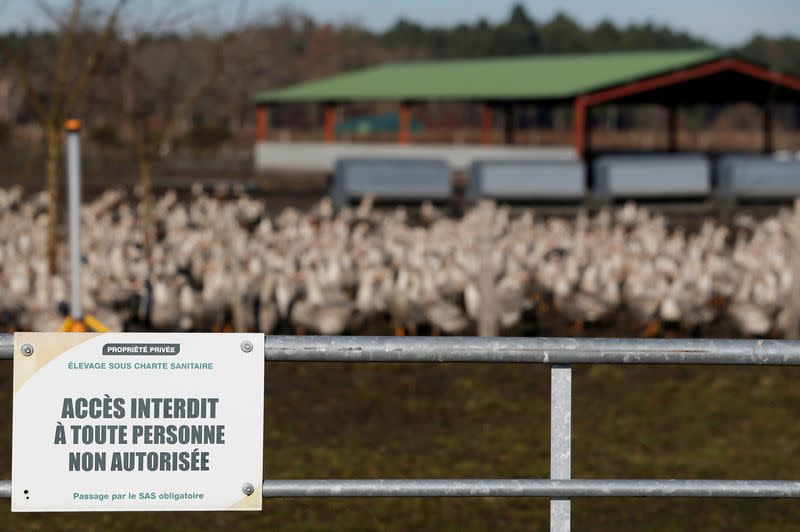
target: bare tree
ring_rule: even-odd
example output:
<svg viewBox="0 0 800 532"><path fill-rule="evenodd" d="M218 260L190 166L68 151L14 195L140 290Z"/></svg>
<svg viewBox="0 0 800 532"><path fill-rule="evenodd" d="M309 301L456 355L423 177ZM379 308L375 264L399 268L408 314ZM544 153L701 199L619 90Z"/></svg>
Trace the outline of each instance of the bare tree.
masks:
<svg viewBox="0 0 800 532"><path fill-rule="evenodd" d="M154 162L169 152L186 119L193 110L197 101L221 73L223 66L222 46L225 40L203 32L193 32L187 35L176 36L165 32L184 22L197 12L175 10L174 5L157 14L128 24L123 42L121 81L121 111L126 132L132 142L137 160L141 191L141 210L146 253L149 257L152 239L150 220L152 200L152 171Z"/></svg>
<svg viewBox="0 0 800 532"><path fill-rule="evenodd" d="M45 50L31 49L15 50L11 57L16 73L22 84L26 99L35 113L45 135L46 153L45 167L46 181L49 197L48 262L51 273L56 270L59 175L59 165L61 153L61 131L64 120L76 111L94 74L103 60L105 50L114 37L118 18L127 0L117 0L110 10L88 9L83 0L73 0L67 10L61 10L43 0L39 0L40 10L55 24L56 38L50 45L53 49ZM51 56L56 58L54 63L49 60Z"/></svg>

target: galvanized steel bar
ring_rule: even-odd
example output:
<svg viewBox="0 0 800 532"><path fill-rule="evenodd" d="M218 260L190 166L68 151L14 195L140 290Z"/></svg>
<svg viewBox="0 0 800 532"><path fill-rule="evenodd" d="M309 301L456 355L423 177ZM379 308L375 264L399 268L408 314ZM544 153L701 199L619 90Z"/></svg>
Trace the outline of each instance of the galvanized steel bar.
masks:
<svg viewBox="0 0 800 532"><path fill-rule="evenodd" d="M800 498L800 481L728 480L599 480L497 479L417 479L413 480L265 480L262 487L262 494L264 498L335 497L559 497L564 498L587 497L654 497L729 498ZM1 480L0 485L0 498L7 499L11 497L11 480Z"/></svg>
<svg viewBox="0 0 800 532"><path fill-rule="evenodd" d="M571 402L572 388L572 368L565 365L552 365L551 370L551 409L550 432L551 450L550 479L569 479L571 475L571 422L572 406ZM552 498L550 502L550 531L569 532L571 519L571 502L569 498Z"/></svg>
<svg viewBox="0 0 800 532"><path fill-rule="evenodd" d="M420 362L516 362L562 364L602 363L625 364L723 364L746 365L800 365L800 340L620 339L593 338L432 337L266 336L265 354L267 361Z"/></svg>
<svg viewBox="0 0 800 532"><path fill-rule="evenodd" d="M377 362L486 362L501 363L510 362L564 364L704 364L727 365L800 365L800 340L620 339L594 338L427 337L266 336L265 356L268 361L295 362L310 361ZM0 338L0 359L12 359L13 334L1 333Z"/></svg>
<svg viewBox="0 0 800 532"><path fill-rule="evenodd" d="M14 337L12 333L2 333L0 336L0 359L13 359Z"/></svg>
<svg viewBox="0 0 800 532"><path fill-rule="evenodd" d="M81 177L80 152L80 129L68 128L66 139L67 172L68 180L68 219L69 241L70 281L70 314L73 319L83 319L81 300Z"/></svg>
<svg viewBox="0 0 800 532"><path fill-rule="evenodd" d="M635 497L800 498L800 481L726 480L593 480L503 479L417 479L413 480L266 480L263 484L263 497L270 498L324 497L558 497L563 498L586 497Z"/></svg>

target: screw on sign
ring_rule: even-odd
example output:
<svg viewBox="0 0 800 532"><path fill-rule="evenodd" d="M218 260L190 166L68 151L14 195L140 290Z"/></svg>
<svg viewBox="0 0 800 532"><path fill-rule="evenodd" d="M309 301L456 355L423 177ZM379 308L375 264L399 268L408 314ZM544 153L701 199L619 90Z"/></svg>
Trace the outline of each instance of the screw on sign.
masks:
<svg viewBox="0 0 800 532"><path fill-rule="evenodd" d="M25 356L30 356L34 353L34 349L32 345L28 343L24 344L20 347L20 349L21 353Z"/></svg>
<svg viewBox="0 0 800 532"><path fill-rule="evenodd" d="M254 486L250 483L245 483L242 487L242 489L243 493L247 496L249 496L253 494L255 490Z"/></svg>
<svg viewBox="0 0 800 532"><path fill-rule="evenodd" d="M246 340L241 343L241 350L246 353L252 352L253 348L253 344L249 341Z"/></svg>

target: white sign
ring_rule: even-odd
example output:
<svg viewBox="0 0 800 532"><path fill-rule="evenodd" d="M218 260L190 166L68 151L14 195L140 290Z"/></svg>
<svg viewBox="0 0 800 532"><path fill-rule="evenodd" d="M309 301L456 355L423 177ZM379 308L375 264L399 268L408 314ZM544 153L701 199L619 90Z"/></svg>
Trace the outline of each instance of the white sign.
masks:
<svg viewBox="0 0 800 532"><path fill-rule="evenodd" d="M72 333L15 333L12 484L12 511L249 510L262 509L264 334Z"/></svg>

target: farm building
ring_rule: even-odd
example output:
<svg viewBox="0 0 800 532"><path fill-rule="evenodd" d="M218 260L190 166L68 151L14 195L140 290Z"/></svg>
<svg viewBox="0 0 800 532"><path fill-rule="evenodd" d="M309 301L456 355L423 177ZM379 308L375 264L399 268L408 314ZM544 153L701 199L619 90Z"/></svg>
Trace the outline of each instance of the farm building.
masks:
<svg viewBox="0 0 800 532"><path fill-rule="evenodd" d="M776 104L800 102L800 79L721 51L704 49L700 50L541 56L468 60L391 63L308 82L277 90L257 93L254 98L257 105L256 166L263 167L278 163L332 166L336 158L361 154L363 147L352 143L337 143L337 124L340 108L345 105L368 102L395 105L398 118L395 143L370 144L370 153L376 156L397 157L444 156L455 169L467 167L471 159L495 158L552 159L590 158L592 154L592 112L603 106L658 105L666 109L667 151L678 151L679 112L681 108L700 104L723 105L746 102L758 107L762 114L761 147L764 152L773 152L773 108ZM480 105L481 126L480 145L414 145L414 107L434 102L455 102ZM570 108L572 126L571 145L562 149L531 144L515 145L515 112L527 105ZM294 104L316 105L322 108L322 142L272 143L269 133L271 115L281 106ZM492 142L498 115L502 117L503 143Z"/></svg>

